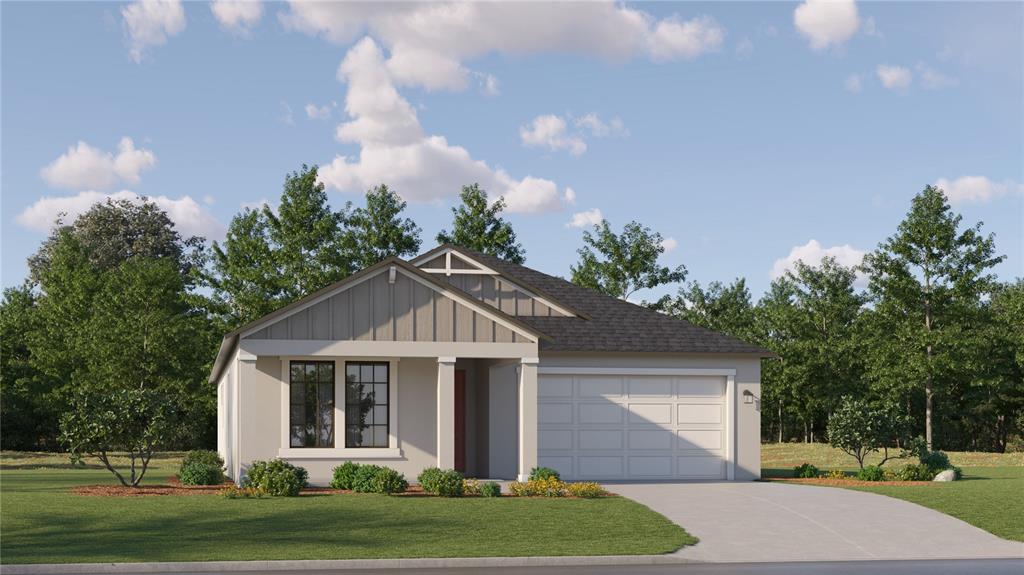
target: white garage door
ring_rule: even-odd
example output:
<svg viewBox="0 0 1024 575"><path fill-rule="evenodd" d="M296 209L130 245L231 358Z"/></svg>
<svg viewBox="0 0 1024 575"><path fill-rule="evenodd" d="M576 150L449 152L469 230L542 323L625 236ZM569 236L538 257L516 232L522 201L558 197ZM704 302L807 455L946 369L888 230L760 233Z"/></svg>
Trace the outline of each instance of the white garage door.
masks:
<svg viewBox="0 0 1024 575"><path fill-rule="evenodd" d="M642 373L616 375L579 373L566 373L560 368L558 373L540 373L538 384L538 464L557 469L564 479L592 480L725 479L727 474L727 380L725 376L690 375L654 375Z"/></svg>

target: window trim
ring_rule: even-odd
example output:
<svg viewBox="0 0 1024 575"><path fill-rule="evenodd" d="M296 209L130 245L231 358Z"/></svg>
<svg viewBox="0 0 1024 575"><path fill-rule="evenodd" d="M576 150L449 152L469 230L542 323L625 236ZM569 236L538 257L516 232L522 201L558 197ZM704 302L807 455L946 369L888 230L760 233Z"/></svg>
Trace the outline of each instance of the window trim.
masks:
<svg viewBox="0 0 1024 575"><path fill-rule="evenodd" d="M343 394L345 398L344 407L345 420L344 437L344 449L357 450L361 451L369 449L386 449L392 445L392 419L391 402L393 398L392 389L392 362L385 360L363 360L347 359L342 362L344 367L342 376ZM385 384L387 392L386 402L387 412L386 435L388 439L388 447L375 445L367 446L348 445L348 432L349 424L347 420L348 408L347 372L350 364L362 366L374 366L383 365L387 370L387 380ZM376 397L372 408L377 408ZM371 427L380 427L375 422Z"/></svg>
<svg viewBox="0 0 1024 575"><path fill-rule="evenodd" d="M283 448L297 450L314 450L335 449L337 445L338 424L337 385L337 361L333 360L317 359L303 359L294 358L284 361L285 385L287 395L283 412L287 415L283 422L286 436ZM331 383L332 403L332 440L330 446L323 445L307 446L291 446L291 388L292 384L291 377L291 368L293 363L308 364L331 364L334 377ZM323 382L317 381L317 388Z"/></svg>

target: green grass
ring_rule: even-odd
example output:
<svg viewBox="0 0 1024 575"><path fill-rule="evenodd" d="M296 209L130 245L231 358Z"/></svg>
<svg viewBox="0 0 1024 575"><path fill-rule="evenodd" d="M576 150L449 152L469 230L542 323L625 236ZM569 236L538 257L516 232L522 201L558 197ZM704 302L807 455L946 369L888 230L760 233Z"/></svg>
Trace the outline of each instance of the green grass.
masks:
<svg viewBox="0 0 1024 575"><path fill-rule="evenodd" d="M854 487L848 488L876 493L909 501L953 516L1005 539L1024 541L1024 463L1024 453L947 452L952 464L963 468L964 476L961 481L923 485L897 485ZM762 476L767 477L791 477L793 467L807 461L823 470L831 469L856 470L858 465L853 458L825 444L762 444ZM916 461L909 459L895 459L886 463L885 468L894 468ZM874 455L868 462L873 464L881 459Z"/></svg>
<svg viewBox="0 0 1024 575"><path fill-rule="evenodd" d="M228 500L214 495L131 497L76 496L68 491L75 485L114 484L114 478L107 470L66 468L66 461L48 456L24 456L5 451L0 469L0 530L3 534L0 563L25 563L321 559L652 554L668 553L697 540L661 515L633 501L618 497L590 500L562 499L390 497L378 495L320 495L300 497ZM160 459L144 483L163 483L175 470L176 456Z"/></svg>

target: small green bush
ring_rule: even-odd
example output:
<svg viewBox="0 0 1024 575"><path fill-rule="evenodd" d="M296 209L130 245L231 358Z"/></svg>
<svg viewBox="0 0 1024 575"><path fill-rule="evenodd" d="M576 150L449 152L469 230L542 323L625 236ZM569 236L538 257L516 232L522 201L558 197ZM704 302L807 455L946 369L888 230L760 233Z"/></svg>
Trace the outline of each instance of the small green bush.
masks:
<svg viewBox="0 0 1024 575"><path fill-rule="evenodd" d="M274 459L269 461L253 461L249 468L242 487L259 489L271 496L297 496L302 488L307 487L308 473L304 468L295 466L281 459Z"/></svg>
<svg viewBox="0 0 1024 575"><path fill-rule="evenodd" d="M443 497L461 497L463 494L463 475L459 471L452 469L447 470L442 470L437 479L436 486L436 494Z"/></svg>
<svg viewBox="0 0 1024 575"><path fill-rule="evenodd" d="M181 469L190 464L197 463L201 463L215 466L219 468L224 468L224 462L217 451L209 450L191 450L184 455L180 467Z"/></svg>
<svg viewBox="0 0 1024 575"><path fill-rule="evenodd" d="M219 465L198 461L193 461L183 466L178 475L179 481L184 485L190 485L194 486L203 485L218 485L224 482L224 474L222 469Z"/></svg>
<svg viewBox="0 0 1024 575"><path fill-rule="evenodd" d="M390 495L396 493L401 493L406 491L408 487L408 483L403 474L400 473L393 469L386 467L380 467L372 480L372 492L377 493Z"/></svg>
<svg viewBox="0 0 1024 575"><path fill-rule="evenodd" d="M330 486L335 489L352 490L357 472L361 466L357 463L351 461L347 461L341 465L334 467L332 480Z"/></svg>
<svg viewBox="0 0 1024 575"><path fill-rule="evenodd" d="M437 494L437 483L442 472L439 468L431 467L422 471L417 478L417 481L421 486L426 493Z"/></svg>
<svg viewBox="0 0 1024 575"><path fill-rule="evenodd" d="M952 467L947 454L941 451L922 451L919 457L920 464L926 466L936 474L939 472Z"/></svg>
<svg viewBox="0 0 1024 575"><path fill-rule="evenodd" d="M352 490L359 493L370 493L374 492L374 484L376 477L384 468L377 465L361 465L357 470L352 485Z"/></svg>
<svg viewBox="0 0 1024 575"><path fill-rule="evenodd" d="M856 479L863 481L882 481L884 478L884 472L882 468L873 465L869 465L857 472Z"/></svg>
<svg viewBox="0 0 1024 575"><path fill-rule="evenodd" d="M954 466L952 469L953 469L955 476L955 480L961 480L963 476L962 468Z"/></svg>
<svg viewBox="0 0 1024 575"><path fill-rule="evenodd" d="M816 478L819 474L818 468L812 464L804 462L800 465L795 467L792 475L797 478Z"/></svg>
<svg viewBox="0 0 1024 575"><path fill-rule="evenodd" d="M491 482L486 482L480 485L479 490L480 495L484 497L501 497L501 490L500 486L497 482L489 481Z"/></svg>
<svg viewBox="0 0 1024 575"><path fill-rule="evenodd" d="M922 464L908 464L896 471L895 476L896 480L901 481L931 481L935 476L937 472L933 471L928 465Z"/></svg>
<svg viewBox="0 0 1024 575"><path fill-rule="evenodd" d="M554 478L560 480L560 475L557 470L547 467L532 467L529 477L530 481Z"/></svg>

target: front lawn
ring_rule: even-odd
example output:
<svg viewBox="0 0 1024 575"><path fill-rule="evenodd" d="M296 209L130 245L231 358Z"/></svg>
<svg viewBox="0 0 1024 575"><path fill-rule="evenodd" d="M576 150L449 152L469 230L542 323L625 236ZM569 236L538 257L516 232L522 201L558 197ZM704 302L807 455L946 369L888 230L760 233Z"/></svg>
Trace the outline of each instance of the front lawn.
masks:
<svg viewBox="0 0 1024 575"><path fill-rule="evenodd" d="M663 554L697 540L662 516L631 500L615 497L588 500L562 499L391 497L379 495L308 495L296 498L226 499L216 495L125 497L78 496L69 492L71 486L115 483L113 476L103 469L58 468L62 461L47 456L21 457L5 451L0 469L0 525L3 563L325 559L575 555ZM175 458L165 458L143 483L165 482L174 473Z"/></svg>
<svg viewBox="0 0 1024 575"><path fill-rule="evenodd" d="M851 486L845 488L877 493L909 501L950 515L1006 539L1024 541L1024 496L1024 453L947 452L952 464L963 468L964 479L955 482L908 485ZM791 477L794 466L807 461L822 470L832 469L857 470L857 464L853 458L825 444L762 444L762 476L767 477ZM885 468L895 468L915 461L895 459L886 463ZM869 463L877 463L879 457L871 457Z"/></svg>

